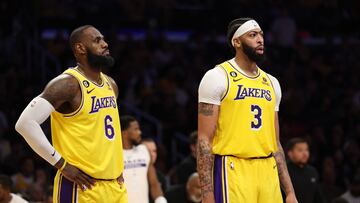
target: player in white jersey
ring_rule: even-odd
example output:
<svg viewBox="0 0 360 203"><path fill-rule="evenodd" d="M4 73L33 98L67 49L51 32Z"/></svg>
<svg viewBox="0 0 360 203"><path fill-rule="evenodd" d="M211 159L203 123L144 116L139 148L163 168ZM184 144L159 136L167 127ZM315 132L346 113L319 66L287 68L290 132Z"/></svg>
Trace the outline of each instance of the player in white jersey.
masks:
<svg viewBox="0 0 360 203"><path fill-rule="evenodd" d="M166 199L163 196L163 192L160 184L157 177L155 168L151 160L150 152L144 144L140 144L141 140L141 132L140 127L138 121L134 117L130 116L122 116L120 121L121 125L122 134L124 151L124 173L123 173L128 192L128 196L129 202L134 203L149 203L149 189L152 197L155 203L167 203Z"/></svg>
<svg viewBox="0 0 360 203"><path fill-rule="evenodd" d="M0 203L28 203L28 201L27 201L18 195L11 193L12 183L11 178L6 175L0 174Z"/></svg>

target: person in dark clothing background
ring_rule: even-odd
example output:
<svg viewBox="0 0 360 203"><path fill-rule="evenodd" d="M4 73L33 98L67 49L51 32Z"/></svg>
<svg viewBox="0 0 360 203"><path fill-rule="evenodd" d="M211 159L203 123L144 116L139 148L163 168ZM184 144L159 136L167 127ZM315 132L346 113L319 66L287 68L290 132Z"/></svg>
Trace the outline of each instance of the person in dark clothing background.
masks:
<svg viewBox="0 0 360 203"><path fill-rule="evenodd" d="M190 148L191 154L190 154L183 160L177 165L173 167L170 171L168 175L170 179L171 184L185 184L189 176L193 173L197 171L196 168L196 149L198 133L197 131L193 131L190 135Z"/></svg>
<svg viewBox="0 0 360 203"><path fill-rule="evenodd" d="M304 139L300 138L294 138L288 141L287 148L287 153L289 160L287 165L288 167L289 174L291 178L297 198L300 203L325 203L320 187L318 171L312 166L308 164L309 156L310 156L308 143Z"/></svg>
<svg viewBox="0 0 360 203"><path fill-rule="evenodd" d="M356 174L351 177L348 178L350 178L348 186L348 190L337 199L342 199L348 202L349 203L359 203L360 201L360 168L358 168Z"/></svg>
<svg viewBox="0 0 360 203"><path fill-rule="evenodd" d="M201 190L199 176L197 172L196 172L192 174L186 179L186 184L183 184L175 185L169 188L169 189L165 194L165 196L169 203L196 203L201 202Z"/></svg>

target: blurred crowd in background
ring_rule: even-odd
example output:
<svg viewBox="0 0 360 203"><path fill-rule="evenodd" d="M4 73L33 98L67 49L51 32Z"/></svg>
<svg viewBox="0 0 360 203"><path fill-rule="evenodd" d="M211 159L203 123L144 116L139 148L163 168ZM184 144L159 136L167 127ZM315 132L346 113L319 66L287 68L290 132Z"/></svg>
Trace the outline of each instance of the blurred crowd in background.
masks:
<svg viewBox="0 0 360 203"><path fill-rule="evenodd" d="M76 65L68 41L68 36L72 29L84 24L92 24L104 34L116 63L114 67L105 71L114 78L119 87L119 103L125 102L134 108L159 120L162 126L161 137L158 141L158 159L156 165L168 188L187 182L176 169L181 160L175 159L171 145L175 134L185 134L189 144L182 146L184 161L194 167L195 159L191 150L190 133L197 129L197 88L204 73L223 61L233 57L225 39L227 25L234 17L254 17L264 30L267 61L259 66L280 80L283 95L279 113L280 117L281 139L284 147L290 138L300 137L306 140L310 149L309 163L317 169L325 200L329 202L347 191L352 180L360 174L360 73L360 31L355 25L360 25L360 2L355 0L297 0L293 1L273 0L234 0L226 1L204 0L115 0L108 1L40 0L26 1L14 0L0 2L0 109L0 173L10 176L13 182L14 190L33 202L46 202L52 194L52 183L55 169L46 163L31 150L20 135L15 132L14 126L18 117L30 100L41 92L46 82L61 72L53 70L53 64L39 64L43 56L53 57L62 70ZM156 137L157 130L144 131L144 137ZM133 113L124 107L120 111L120 115ZM41 53L29 51L29 43ZM44 123L44 128L50 138L49 125ZM40 65L49 70L44 72Z"/></svg>

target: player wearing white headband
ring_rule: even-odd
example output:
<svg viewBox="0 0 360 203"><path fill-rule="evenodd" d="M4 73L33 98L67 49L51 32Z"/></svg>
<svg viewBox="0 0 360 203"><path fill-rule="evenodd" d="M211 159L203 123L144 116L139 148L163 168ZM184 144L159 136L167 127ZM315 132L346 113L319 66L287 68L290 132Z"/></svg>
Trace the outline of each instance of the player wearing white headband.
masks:
<svg viewBox="0 0 360 203"><path fill-rule="evenodd" d="M277 79L261 70L257 64L264 60L265 54L263 32L258 23L250 18L238 18L229 23L227 36L229 44L235 53L235 57L216 66L205 74L201 81L199 88L198 131L197 165L201 183L203 203L235 203L240 202L263 203L283 203L280 188L280 184L286 194L286 203L297 203L294 191L287 169L283 150L279 138L279 129L278 114L281 97L281 89Z"/></svg>

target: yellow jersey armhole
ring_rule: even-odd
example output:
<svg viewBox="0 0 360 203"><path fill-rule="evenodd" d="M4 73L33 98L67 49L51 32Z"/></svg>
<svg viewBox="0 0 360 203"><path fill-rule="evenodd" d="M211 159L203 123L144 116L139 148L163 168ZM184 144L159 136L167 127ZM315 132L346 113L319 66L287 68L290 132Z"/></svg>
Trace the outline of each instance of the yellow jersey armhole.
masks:
<svg viewBox="0 0 360 203"><path fill-rule="evenodd" d="M270 82L272 88L275 95L276 95L276 91L273 84L271 79L268 74L264 72Z"/></svg>
<svg viewBox="0 0 360 203"><path fill-rule="evenodd" d="M108 75L104 74L103 73L104 78L105 78L107 83L108 83L111 88L112 91L116 98L116 94L113 86L111 80L110 80Z"/></svg>
<svg viewBox="0 0 360 203"><path fill-rule="evenodd" d="M227 95L229 91L229 86L230 86L229 82L229 78L226 70L223 66L219 65L218 65L224 72L225 76L226 74L227 81L227 85L225 93L223 94L220 101L224 101L223 100Z"/></svg>
<svg viewBox="0 0 360 203"><path fill-rule="evenodd" d="M78 77L77 77L71 73L67 72L68 73L63 73L66 74L70 75L75 78L76 78L79 84L81 91L81 102L78 108L73 112L65 114L58 112L59 113L63 115L63 117L72 117L76 115L82 110L84 103L84 99L83 88L81 84L81 82Z"/></svg>

